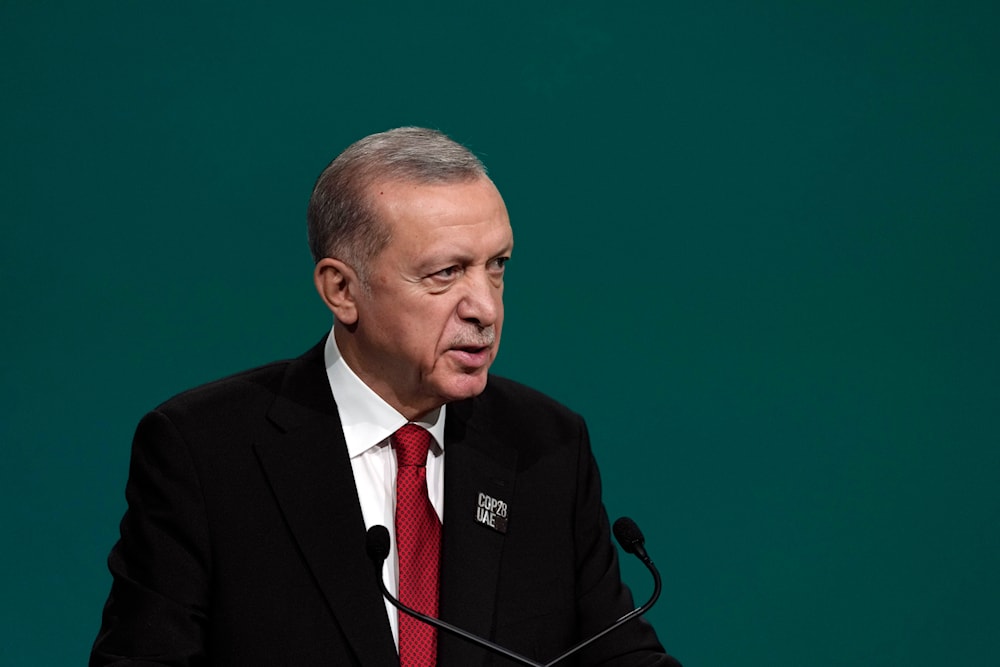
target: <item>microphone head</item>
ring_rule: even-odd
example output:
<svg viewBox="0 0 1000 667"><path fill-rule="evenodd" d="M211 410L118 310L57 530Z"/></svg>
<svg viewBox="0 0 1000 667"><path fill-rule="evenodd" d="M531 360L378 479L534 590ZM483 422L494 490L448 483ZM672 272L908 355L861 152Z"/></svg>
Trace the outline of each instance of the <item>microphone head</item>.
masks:
<svg viewBox="0 0 1000 667"><path fill-rule="evenodd" d="M637 525L631 518L625 517L621 517L615 521L613 528L613 532L622 549L626 552L632 554L637 554L643 549L644 541L644 537L641 531Z"/></svg>
<svg viewBox="0 0 1000 667"><path fill-rule="evenodd" d="M366 540L366 548L368 556L375 564L380 565L384 562L388 555L390 550L390 538L388 530L384 525L374 525L367 531Z"/></svg>

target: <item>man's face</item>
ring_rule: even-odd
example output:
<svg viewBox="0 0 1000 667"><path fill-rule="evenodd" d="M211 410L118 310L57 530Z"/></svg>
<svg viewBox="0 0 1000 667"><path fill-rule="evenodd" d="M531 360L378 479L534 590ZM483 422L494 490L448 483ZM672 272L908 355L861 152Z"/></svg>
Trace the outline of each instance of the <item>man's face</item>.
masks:
<svg viewBox="0 0 1000 667"><path fill-rule="evenodd" d="M379 395L409 419L415 419L445 403L478 395L485 388L488 370L497 353L503 320L503 290L504 266L512 251L513 234L502 198L490 180L483 178L471 182L431 185L397 182L378 183L370 192L378 215L390 228L391 241L373 261L368 272L370 289L355 294L358 318L351 334L337 340L351 368Z"/></svg>

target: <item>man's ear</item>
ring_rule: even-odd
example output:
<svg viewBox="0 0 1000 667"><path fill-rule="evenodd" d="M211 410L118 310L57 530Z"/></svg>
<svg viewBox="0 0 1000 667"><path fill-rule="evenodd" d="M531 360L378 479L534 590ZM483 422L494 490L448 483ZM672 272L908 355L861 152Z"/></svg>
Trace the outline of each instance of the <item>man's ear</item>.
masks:
<svg viewBox="0 0 1000 667"><path fill-rule="evenodd" d="M330 258L323 258L316 265L314 272L314 283L319 294L328 307L333 313L337 321L345 325L350 326L356 323L358 316L356 297L361 288L359 277L352 267L338 259Z"/></svg>

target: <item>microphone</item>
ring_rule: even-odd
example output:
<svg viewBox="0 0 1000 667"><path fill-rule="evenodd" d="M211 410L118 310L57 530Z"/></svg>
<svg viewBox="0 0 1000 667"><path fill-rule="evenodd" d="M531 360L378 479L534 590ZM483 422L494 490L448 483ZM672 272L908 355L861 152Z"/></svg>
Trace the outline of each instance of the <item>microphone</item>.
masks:
<svg viewBox="0 0 1000 667"><path fill-rule="evenodd" d="M650 560L644 548L644 537L641 531L637 525L631 518L625 517L621 517L613 524L613 532L619 544L626 553L635 554L644 563ZM388 551L388 544L385 549Z"/></svg>
<svg viewBox="0 0 1000 667"><path fill-rule="evenodd" d="M378 564L380 569L382 564L389 554L390 550L390 538L388 530L384 525L376 525L367 531L366 540L366 549L369 559Z"/></svg>
<svg viewBox="0 0 1000 667"><path fill-rule="evenodd" d="M390 539L388 529L381 525L372 526L367 532L366 551L375 568L382 596L399 610L425 623L529 667L552 667L619 627L645 613L653 606L660 596L662 586L660 574L644 549L644 537L635 522L625 516L615 522L613 529L616 538L623 550L637 556L652 574L654 581L654 592L646 603L625 614L600 632L577 644L547 663L538 662L441 620L424 614L405 605L388 591L381 575L382 566L389 553Z"/></svg>

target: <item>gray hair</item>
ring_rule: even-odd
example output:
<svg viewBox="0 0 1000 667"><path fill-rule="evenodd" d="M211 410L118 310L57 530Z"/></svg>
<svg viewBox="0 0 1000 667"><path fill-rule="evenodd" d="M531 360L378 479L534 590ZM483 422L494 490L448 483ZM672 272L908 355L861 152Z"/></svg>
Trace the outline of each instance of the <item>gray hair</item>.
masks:
<svg viewBox="0 0 1000 667"><path fill-rule="evenodd" d="M390 229L376 216L369 191L378 181L396 181L432 184L466 182L486 177L486 168L474 154L439 131L415 127L402 127L365 137L348 147L323 170L314 187L307 210L308 238L313 260L318 262L325 257L334 257L351 265L358 273L363 285L367 287L369 264L390 241Z"/></svg>

